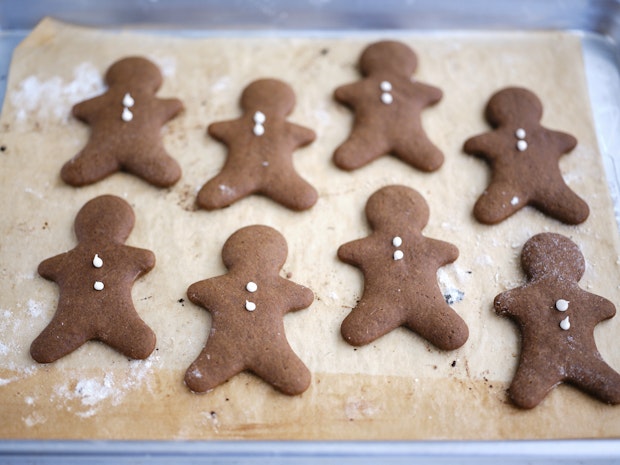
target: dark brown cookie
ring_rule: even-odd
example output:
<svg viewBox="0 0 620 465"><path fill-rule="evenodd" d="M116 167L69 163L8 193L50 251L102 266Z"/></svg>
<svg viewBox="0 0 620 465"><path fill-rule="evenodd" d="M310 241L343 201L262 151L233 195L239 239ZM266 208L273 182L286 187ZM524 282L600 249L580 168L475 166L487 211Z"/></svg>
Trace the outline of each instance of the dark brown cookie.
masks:
<svg viewBox="0 0 620 465"><path fill-rule="evenodd" d="M424 108L436 104L443 97L440 89L412 80L411 75L417 67L417 56L406 44L394 41L381 41L370 45L363 52L360 59L360 70L364 78L357 82L339 87L335 91L334 96L336 100L350 107L355 113L354 123L348 139L336 149L333 158L335 164L340 168L346 170L354 170L363 166L386 154L391 153L403 161L418 169L428 172L439 169L444 159L442 152L429 140L422 126L421 113Z"/></svg>
<svg viewBox="0 0 620 465"><path fill-rule="evenodd" d="M495 311L514 320L521 330L522 346L519 364L509 390L510 396L516 405L523 408L534 408L558 383L567 382L605 402L615 404L620 403L620 375L604 362L596 347L593 331L597 323L615 316L615 307L610 301L581 289L578 284L585 270L585 260L577 245L563 235L552 233L543 233L535 236L526 242L521 255L521 263L529 281L525 285L498 295L494 302Z"/></svg>
<svg viewBox="0 0 620 465"><path fill-rule="evenodd" d="M209 391L244 370L249 370L285 394L296 395L306 390L310 382L310 372L291 348L286 338L283 320L285 313L306 308L311 305L314 298L311 290L283 278L279 274L288 254L286 241L279 232L270 227L256 225L243 228L231 235L224 245L222 252L223 261L228 270L227 274L194 283L188 289L188 296L191 301L207 309L212 314L212 324L205 347L186 372L185 382L192 391L199 392Z"/></svg>
<svg viewBox="0 0 620 465"><path fill-rule="evenodd" d="M540 124L543 110L541 102L531 91L521 88L506 88L495 93L488 102L486 109L486 118L494 130L471 138L464 143L464 152L486 159L492 170L491 182L475 204L474 215L480 222L487 224L498 224L528 204L548 215L567 224L579 224L587 219L589 212L588 205L566 185L559 168L559 158L573 149L577 143L576 139L568 134L547 129Z"/></svg>
<svg viewBox="0 0 620 465"><path fill-rule="evenodd" d="M253 82L246 87L241 96L242 117L234 120L213 123L208 128L208 134L228 146L228 154L226 162L221 172L202 187L197 196L197 204L204 209L211 210L226 207L240 199L253 194L262 194L290 209L298 211L308 209L316 203L318 195L315 189L297 174L293 166L292 153L298 148L310 144L315 138L315 133L311 130L286 121L286 117L293 110L295 103L295 94L289 85L276 79L262 79Z"/></svg>
<svg viewBox="0 0 620 465"><path fill-rule="evenodd" d="M401 326L407 327L441 349L451 350L462 346L468 338L468 326L447 304L437 283L437 269L454 261L458 258L458 249L450 243L424 237L421 232L428 222L429 212L427 204L421 195L413 189L403 186L388 186L377 191L368 200L365 212L373 232L368 237L344 244L337 250L340 260L360 268L364 276L364 289L362 298L342 323L341 331L345 340L355 346L365 345Z"/></svg>
<svg viewBox="0 0 620 465"><path fill-rule="evenodd" d="M128 357L135 359L145 359L154 350L156 341L155 334L141 319L133 306L131 292L134 281L154 267L155 259L153 252L123 245L134 226L134 212L126 201L114 196L106 195L91 200L82 207L75 220L75 231L79 244L72 250L46 260L39 265L38 271L41 276L57 283L60 289L58 306L52 321L32 343L30 351L33 359L41 363L52 362L68 354L90 340L98 340L114 348Z"/></svg>
<svg viewBox="0 0 620 465"><path fill-rule="evenodd" d="M118 171L125 171L133 174L158 187L167 187L176 183L181 176L180 165L165 151L160 134L163 125L178 114L184 107L179 99L159 99L154 96L162 83L162 77L158 68L149 60L139 57L129 57L116 62L107 71L105 81L108 86L107 91L102 95L73 106L73 115L92 127L88 144L74 157L64 165L61 171L61 178L67 183L74 186L81 186L94 183Z"/></svg>

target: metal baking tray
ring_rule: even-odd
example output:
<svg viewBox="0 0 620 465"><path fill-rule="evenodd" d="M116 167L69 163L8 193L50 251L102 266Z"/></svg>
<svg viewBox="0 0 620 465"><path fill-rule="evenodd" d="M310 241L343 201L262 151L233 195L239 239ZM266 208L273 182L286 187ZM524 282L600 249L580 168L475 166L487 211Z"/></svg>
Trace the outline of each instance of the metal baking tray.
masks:
<svg viewBox="0 0 620 465"><path fill-rule="evenodd" d="M620 30L620 3L616 0L525 0L515 1L472 0L465 2L446 0L347 0L230 0L223 2L216 0L109 0L105 2L94 0L0 0L0 107L3 101L11 55L14 48L44 16L51 16L60 20L92 27L150 30L156 33L199 36L250 36L254 34L316 35L321 33L424 31L435 33L458 31L559 30L575 32L582 38L585 66L598 140L618 218L620 166L620 96L619 50ZM0 463L30 463L67 464L76 463L157 464L207 462L221 464L257 463L264 464L321 464L325 463L386 464L424 463L437 464L537 464L566 463L611 464L620 462L620 439L606 440L503 441L442 441L378 442L226 441L36 441L0 440Z"/></svg>

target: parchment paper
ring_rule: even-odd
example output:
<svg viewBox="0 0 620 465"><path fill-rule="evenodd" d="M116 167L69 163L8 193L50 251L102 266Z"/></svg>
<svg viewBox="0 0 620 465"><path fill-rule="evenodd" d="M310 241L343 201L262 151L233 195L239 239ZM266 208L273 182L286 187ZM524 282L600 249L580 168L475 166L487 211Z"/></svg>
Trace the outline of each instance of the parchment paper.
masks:
<svg viewBox="0 0 620 465"><path fill-rule="evenodd" d="M0 306L0 438L187 439L191 438L298 439L463 439L620 437L620 408L605 405L570 386L560 385L532 412L513 408L506 394L520 351L517 327L492 312L494 295L525 282L517 261L524 241L543 230L563 233L579 243L589 265L580 285L619 304L618 233L593 128L578 37L569 33L368 34L294 35L261 33L225 37L193 38L162 34L86 29L45 19L14 52L0 127ZM183 374L205 343L211 321L207 312L188 301L185 292L190 283L225 272L219 253L226 238L241 226L259 223L276 227L288 240L289 256L283 271L316 293L311 308L284 317L288 340L314 376L310 388L300 397L285 397L251 374L241 374L206 395L194 395L183 385ZM440 270L437 277L444 293L464 298L452 305L470 327L470 339L460 350L439 351L407 329L399 329L365 347L355 349L341 340L339 325L360 296L363 282L359 270L336 260L338 245L369 234L363 208L368 196L385 184L411 185L427 199L432 213L424 234L456 244L461 253L457 262ZM79 208L90 199L107 192L127 199L136 211L136 226L127 243L155 251L157 267L133 286L135 308L158 335L157 349L146 361L129 361L101 343L92 342L51 365L39 365L29 357L29 344L49 322L57 305L58 286L36 275L40 261L74 247L73 221ZM543 125L576 135L579 145L560 165L568 184L591 205L591 216L582 226L567 227L528 208L495 227L480 225L472 219L472 206L489 181L488 166L461 151L465 138L489 130L482 111L491 94L508 84L531 88L544 101ZM165 147L180 163L185 174L172 189L157 189L132 176L119 173L96 184L77 189L60 181L59 168L85 144L90 129L70 116L71 105L103 92L102 76L109 65L127 55L143 55L160 65L166 79L158 95L183 99L187 110L163 129ZM263 77L277 77L293 85L298 103L289 120L316 130L317 141L293 155L298 172L319 190L320 200L310 211L296 214L262 197L252 197L218 212L195 211L195 192L222 167L226 148L205 135L208 123L239 116L239 94L250 81ZM347 137L353 116L331 98L336 86L359 79L356 63L366 44L388 36L410 44L420 59L415 79L440 87L446 95L437 106L424 112L422 121L430 138L443 150L447 161L437 173L424 174L389 156L353 173L337 170L330 161L334 149ZM620 316L599 325L595 333L599 351L610 365L620 371Z"/></svg>

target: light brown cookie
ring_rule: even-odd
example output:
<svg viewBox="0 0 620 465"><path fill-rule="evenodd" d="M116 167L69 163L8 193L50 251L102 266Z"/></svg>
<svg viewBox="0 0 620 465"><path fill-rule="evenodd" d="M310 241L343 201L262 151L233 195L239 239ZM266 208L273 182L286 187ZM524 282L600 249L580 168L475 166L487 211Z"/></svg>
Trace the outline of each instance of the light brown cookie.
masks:
<svg viewBox="0 0 620 465"><path fill-rule="evenodd" d="M468 337L468 327L446 302L437 283L437 269L455 261L458 256L458 250L454 245L423 236L421 232L428 222L429 214L427 203L418 192L405 186L387 186L374 193L368 200L365 212L373 232L368 237L344 244L338 250L339 259L360 269L364 276L364 289L362 297L352 311L342 323L341 331L345 340L355 346L366 345L400 326L407 327L441 349L450 350L463 346Z"/></svg>
<svg viewBox="0 0 620 465"><path fill-rule="evenodd" d="M486 118L494 129L490 132L470 138L464 144L464 152L486 159L492 170L491 182L475 204L474 215L478 221L487 224L498 224L528 204L548 215L567 224L579 224L586 220L589 214L589 206L567 186L563 178L558 164L561 156L571 151L578 142L572 135L547 129L540 124L543 108L537 96L527 89L519 88L506 88L495 93L488 102L486 109Z"/></svg>
<svg viewBox="0 0 620 465"><path fill-rule="evenodd" d="M417 56L406 44L395 41L381 41L370 45L363 51L359 64L363 79L357 82L339 87L335 91L334 96L336 100L350 107L356 113L351 133L345 142L336 149L333 158L335 165L344 170L354 170L363 166L386 154L391 153L403 161L420 170L428 172L437 170L442 165L444 158L443 154L428 138L422 126L421 119L422 110L440 101L442 94L440 89L412 80L411 75L417 67Z"/></svg>
<svg viewBox="0 0 620 465"><path fill-rule="evenodd" d="M167 187L176 183L181 176L180 165L165 151L160 134L163 125L178 114L184 107L179 99L159 99L154 96L162 83L162 77L158 68L150 61L141 57L130 57L119 60L110 67L105 76L105 81L108 86L107 91L102 95L73 106L73 115L91 127L91 133L87 145L74 157L65 164L61 171L61 178L67 183L74 186L81 186L94 183L118 171L125 171L133 174L158 187Z"/></svg>
<svg viewBox="0 0 620 465"><path fill-rule="evenodd" d="M583 290L577 285L585 270L585 260L577 245L565 236L553 233L541 233L526 242L521 255L521 263L528 280L526 284L498 295L494 302L495 312L515 320L521 332L522 346L519 365L509 389L510 396L516 405L523 408L534 408L558 383L567 382L607 403L615 404L620 403L620 374L605 363L597 349L593 332L597 323L615 316L615 306L608 300Z"/></svg>
<svg viewBox="0 0 620 465"><path fill-rule="evenodd" d="M212 324L205 347L186 372L185 382L192 391L199 392L209 391L244 370L250 371L287 395L301 394L310 384L310 372L291 348L286 338L283 320L285 313L306 308L311 305L314 298L311 290L283 278L279 274L288 254L286 241L279 232L270 227L256 225L243 228L231 235L224 245L221 256L229 273L192 284L188 289L188 296L191 301L207 309L212 314Z"/></svg>
<svg viewBox="0 0 620 465"><path fill-rule="evenodd" d="M298 211L308 209L316 203L318 196L316 190L297 173L293 165L292 154L295 150L311 143L315 138L315 134L312 130L286 121L286 117L293 110L295 103L295 95L291 87L284 82L276 79L261 79L253 82L244 89L241 98L242 116L235 120L212 123L208 128L208 134L228 146L228 153L226 163L220 173L205 184L198 193L197 204L204 209L211 210L226 207L239 200L252 194L262 194L290 209Z"/></svg>
<svg viewBox="0 0 620 465"><path fill-rule="evenodd" d="M128 203L118 197L106 195L91 200L82 207L75 220L75 231L78 241L77 247L67 252L43 261L37 270L41 276L57 283L60 290L58 306L52 321L32 343L30 351L33 359L41 363L50 363L72 352L89 340L98 340L114 348L128 357L135 359L145 359L154 350L156 341L155 335L139 316L133 306L131 290L136 279L151 270L156 265L153 252L123 245L134 226L135 215Z"/></svg>

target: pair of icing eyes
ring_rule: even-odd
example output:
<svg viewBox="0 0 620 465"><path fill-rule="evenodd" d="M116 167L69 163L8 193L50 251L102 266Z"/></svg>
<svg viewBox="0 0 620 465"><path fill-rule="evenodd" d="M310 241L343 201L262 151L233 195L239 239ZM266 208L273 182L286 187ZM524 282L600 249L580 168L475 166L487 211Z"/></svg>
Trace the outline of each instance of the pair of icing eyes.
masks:
<svg viewBox="0 0 620 465"><path fill-rule="evenodd" d="M561 312L564 312L568 310L569 306L569 301L562 299L560 299L555 302L555 309ZM560 323L560 325L561 329L566 330L570 329L570 320L568 315L567 317L563 319Z"/></svg>
<svg viewBox="0 0 620 465"><path fill-rule="evenodd" d="M393 101L393 95L391 94L392 88L392 84L388 81L382 81L380 84L380 88L382 92L381 97L381 101L385 104L390 105Z"/></svg>
<svg viewBox="0 0 620 465"><path fill-rule="evenodd" d="M398 248L399 247L403 244L403 239L399 236L395 236L392 240L391 242L393 246ZM395 261L403 259L404 255L404 254L401 249L396 249L393 254L393 258Z"/></svg>
<svg viewBox="0 0 620 465"><path fill-rule="evenodd" d="M101 268L103 265L103 260L96 253L92 261L92 265L96 268ZM98 291L102 291L105 287L103 282L99 281L95 281L93 288Z"/></svg>
<svg viewBox="0 0 620 465"><path fill-rule="evenodd" d="M526 140L525 141L526 134L527 136L526 131L522 128L518 128L515 132L515 136L518 140L516 144L517 149L520 151L524 151L528 148L528 144Z"/></svg>
<svg viewBox="0 0 620 465"><path fill-rule="evenodd" d="M128 122L133 119L133 114L129 108L134 107L135 101L130 94L131 93L126 93L123 98L122 102L123 106L123 111L121 117L123 121Z"/></svg>
<svg viewBox="0 0 620 465"><path fill-rule="evenodd" d="M246 284L245 288L248 292L253 293L257 291L258 287L256 283L252 281L251 281ZM256 304L252 301L246 300L245 305L245 309L248 311L252 312L257 309L256 308Z"/></svg>
<svg viewBox="0 0 620 465"><path fill-rule="evenodd" d="M254 123L253 132L256 136L260 136L264 134L265 131L264 124L266 120L266 117L264 113L260 111L256 111L254 115L253 114L253 119Z"/></svg>

